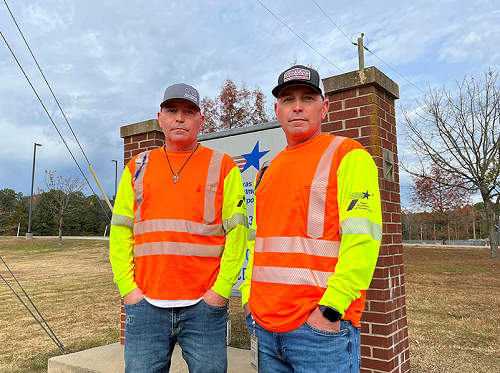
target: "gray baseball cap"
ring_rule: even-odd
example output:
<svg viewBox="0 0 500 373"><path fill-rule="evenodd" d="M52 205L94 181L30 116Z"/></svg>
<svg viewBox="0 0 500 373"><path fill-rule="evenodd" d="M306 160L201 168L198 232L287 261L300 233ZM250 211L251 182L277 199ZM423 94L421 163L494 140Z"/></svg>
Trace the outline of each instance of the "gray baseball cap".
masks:
<svg viewBox="0 0 500 373"><path fill-rule="evenodd" d="M201 111L200 106L200 99L199 92L193 87L184 83L177 83L166 88L163 99L162 103L160 105L161 109L168 101L173 100L185 100L192 103L196 105L197 109Z"/></svg>
<svg viewBox="0 0 500 373"><path fill-rule="evenodd" d="M314 69L306 66L300 65L294 65L281 73L278 79L278 85L272 90L272 94L277 98L279 97L281 91L286 87L290 85L298 84L311 86L313 88L325 98L324 86L318 72Z"/></svg>

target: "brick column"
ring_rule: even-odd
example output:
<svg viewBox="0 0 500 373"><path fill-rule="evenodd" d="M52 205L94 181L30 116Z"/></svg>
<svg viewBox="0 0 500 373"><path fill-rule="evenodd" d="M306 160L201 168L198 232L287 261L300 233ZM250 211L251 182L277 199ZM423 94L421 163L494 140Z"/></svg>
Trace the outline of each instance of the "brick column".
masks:
<svg viewBox="0 0 500 373"><path fill-rule="evenodd" d="M120 135L124 140L124 166L136 155L146 150L151 150L163 145L165 141L164 134L158 123L158 119L149 120L124 126L120 128ZM121 333L120 343L124 346L125 340L125 320L126 316L122 299L121 306L121 325L120 329Z"/></svg>
<svg viewBox="0 0 500 373"><path fill-rule="evenodd" d="M165 141L164 134L158 123L158 119L149 120L124 126L120 128L120 135L124 140L124 166L136 155L146 150L151 150L163 145Z"/></svg>
<svg viewBox="0 0 500 373"><path fill-rule="evenodd" d="M373 66L364 69L324 79L325 92L330 102L330 111L322 126L322 131L353 138L359 141L372 154L379 171L379 184L381 193L383 220L383 232L381 248L374 276L367 294L366 309L361 320L362 326L361 335L362 373L409 372L409 347L406 314L402 241L401 213L395 111L394 102L399 96L398 85Z"/></svg>

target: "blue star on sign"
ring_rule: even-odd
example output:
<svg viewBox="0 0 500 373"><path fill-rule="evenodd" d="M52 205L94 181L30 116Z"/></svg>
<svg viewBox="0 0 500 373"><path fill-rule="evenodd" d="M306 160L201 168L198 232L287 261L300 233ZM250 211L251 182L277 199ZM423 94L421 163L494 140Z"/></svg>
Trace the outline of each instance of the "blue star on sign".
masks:
<svg viewBox="0 0 500 373"><path fill-rule="evenodd" d="M247 162L246 162L244 167L242 171L242 173L247 169L252 166L258 171L260 168L260 158L261 158L269 152L270 151L266 151L260 152L259 149L259 141L257 141L251 153L247 154L242 154L242 157L246 159Z"/></svg>

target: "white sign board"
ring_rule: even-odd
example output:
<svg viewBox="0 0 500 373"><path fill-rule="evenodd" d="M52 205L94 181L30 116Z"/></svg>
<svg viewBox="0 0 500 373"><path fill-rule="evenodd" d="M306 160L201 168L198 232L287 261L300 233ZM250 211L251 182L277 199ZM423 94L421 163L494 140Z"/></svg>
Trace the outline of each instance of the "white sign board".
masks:
<svg viewBox="0 0 500 373"><path fill-rule="evenodd" d="M286 139L279 122L271 122L253 126L238 128L232 130L202 135L198 136L198 141L207 147L224 152L233 158L238 166L242 175L243 182L246 198L249 223L251 225L253 219L254 209L254 198L253 191L255 178L260 168L266 160L274 158L278 153L286 147ZM238 287L244 282L249 252L247 248L245 260L237 284L233 289L232 296L241 296Z"/></svg>

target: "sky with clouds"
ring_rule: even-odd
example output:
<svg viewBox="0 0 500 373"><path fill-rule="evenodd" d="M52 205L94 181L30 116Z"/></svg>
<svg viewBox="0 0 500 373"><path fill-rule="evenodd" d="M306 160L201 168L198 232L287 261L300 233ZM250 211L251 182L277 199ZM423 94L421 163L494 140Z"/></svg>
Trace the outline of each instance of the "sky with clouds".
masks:
<svg viewBox="0 0 500 373"><path fill-rule="evenodd" d="M323 78L358 69L357 48L348 39L356 41L361 32L365 34L364 43L380 60L367 52L364 66L375 66L400 85L400 105L412 110L424 91L433 86L453 87L454 81L468 75L479 77L489 68L496 69L500 63L500 54L497 43L500 38L500 8L497 1L481 0L470 2L464 0L360 1L333 2L326 0L217 0L141 1L9 0L8 4L54 92L106 193L110 196L114 194L115 166L112 160L118 160L120 176L123 160L123 141L119 136L120 126L155 118L165 86L182 81L196 86L202 97L216 97L224 79L229 76L239 86L244 81L250 89L258 85L267 96L267 106L274 104L271 93L279 74L293 62L314 65ZM30 193L34 142L41 143L36 155L35 189L43 186L44 170L57 170L57 175L83 177L3 40L0 41L0 188L11 188L26 195ZM100 193L88 169L88 165L39 72L3 0L0 4L0 30L18 59L95 191ZM397 108L399 152L403 161L413 159L404 145L401 111ZM401 174L403 193L411 181L407 175ZM285 27L284 23L313 47L316 52ZM283 23L275 18L269 11L273 12Z"/></svg>

